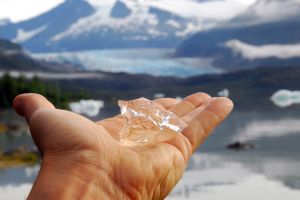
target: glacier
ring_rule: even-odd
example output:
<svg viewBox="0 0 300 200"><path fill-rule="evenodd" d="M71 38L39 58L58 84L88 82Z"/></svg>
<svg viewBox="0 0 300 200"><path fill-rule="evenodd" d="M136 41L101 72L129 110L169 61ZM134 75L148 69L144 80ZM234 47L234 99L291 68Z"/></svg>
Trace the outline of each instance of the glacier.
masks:
<svg viewBox="0 0 300 200"><path fill-rule="evenodd" d="M212 59L208 58L203 59L195 58L174 58L171 56L174 51L173 49L123 49L121 50L103 50L83 51L59 53L50 53L32 54L34 58L47 61L52 61L64 63L64 62L73 63L82 67L86 70L93 71L98 70L106 72L124 72L132 74L149 74L155 76L162 76L187 77L205 74L223 73L224 71L218 68L215 68L212 64Z"/></svg>

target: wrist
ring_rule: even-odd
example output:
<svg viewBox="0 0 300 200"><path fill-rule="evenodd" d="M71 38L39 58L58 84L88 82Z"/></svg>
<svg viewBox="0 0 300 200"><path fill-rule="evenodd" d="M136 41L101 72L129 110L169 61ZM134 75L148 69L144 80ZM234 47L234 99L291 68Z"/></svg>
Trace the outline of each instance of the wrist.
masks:
<svg viewBox="0 0 300 200"><path fill-rule="evenodd" d="M66 156L65 159L60 159L54 156L46 156L42 162L41 169L29 195L27 200L36 199L43 199L47 200L56 199L54 200L62 199L66 200L85 199L127 199L126 197L120 198L123 194L122 191L118 191L118 187L115 186L111 178L107 169L103 169L100 165L93 165L91 161L94 157L89 153L80 153L80 155L71 155L72 159L68 158L71 156Z"/></svg>

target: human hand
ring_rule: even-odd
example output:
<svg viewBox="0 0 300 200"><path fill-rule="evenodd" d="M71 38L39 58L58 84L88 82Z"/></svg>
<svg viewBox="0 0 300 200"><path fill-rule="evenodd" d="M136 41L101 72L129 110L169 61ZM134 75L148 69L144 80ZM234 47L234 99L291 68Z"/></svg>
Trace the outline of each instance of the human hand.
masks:
<svg viewBox="0 0 300 200"><path fill-rule="evenodd" d="M124 123L124 118L118 116L95 123L77 114L67 111L55 109L53 105L42 96L35 94L23 94L15 98L14 105L16 112L25 117L30 127L32 137L42 156L41 169L28 198L29 199L116 199L158 200L164 199L170 192L182 176L192 153L200 146L215 127L229 114L233 107L232 102L226 98L212 98L208 95L203 93L196 93L179 102L174 99L166 98L154 100L174 113L187 123L188 127L172 140L152 145L143 145L131 147L122 146L119 141L119 132Z"/></svg>

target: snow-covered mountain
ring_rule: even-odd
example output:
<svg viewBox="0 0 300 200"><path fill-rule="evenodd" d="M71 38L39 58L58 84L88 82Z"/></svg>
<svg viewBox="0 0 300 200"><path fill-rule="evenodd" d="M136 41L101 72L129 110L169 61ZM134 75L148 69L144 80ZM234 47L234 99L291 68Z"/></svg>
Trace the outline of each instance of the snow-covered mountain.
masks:
<svg viewBox="0 0 300 200"><path fill-rule="evenodd" d="M0 37L8 39L21 44L26 48L34 52L79 50L110 48L122 48L153 47L158 48L175 47L186 37L198 31L209 29L234 17L247 9L248 4L243 3L239 0L168 0L66 0L66 1L50 11L32 19L18 23L0 23Z"/></svg>

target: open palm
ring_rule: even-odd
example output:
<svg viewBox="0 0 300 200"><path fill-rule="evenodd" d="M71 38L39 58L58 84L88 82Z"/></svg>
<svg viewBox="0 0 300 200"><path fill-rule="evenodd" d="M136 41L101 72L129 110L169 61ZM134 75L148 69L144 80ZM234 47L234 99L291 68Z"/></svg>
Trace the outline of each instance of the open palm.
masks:
<svg viewBox="0 0 300 200"><path fill-rule="evenodd" d="M119 115L96 123L74 113L57 109L42 96L35 94L27 94L18 96L13 103L17 112L26 118L29 124L32 136L43 158L41 170L28 199L146 199L164 199L173 188L181 177L192 153L205 139L214 128L229 114L233 106L231 101L225 98L212 98L208 95L203 93L196 93L179 102L174 99L166 98L154 100L159 104L173 112L186 122L188 126L184 131L173 139L162 143L129 147L121 145L119 141L119 132L124 123L124 119ZM55 181L54 187L49 187L51 180ZM65 185L65 190L60 189Z"/></svg>

